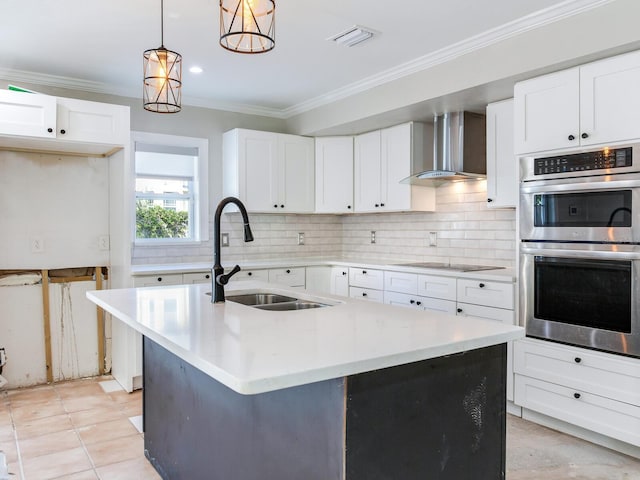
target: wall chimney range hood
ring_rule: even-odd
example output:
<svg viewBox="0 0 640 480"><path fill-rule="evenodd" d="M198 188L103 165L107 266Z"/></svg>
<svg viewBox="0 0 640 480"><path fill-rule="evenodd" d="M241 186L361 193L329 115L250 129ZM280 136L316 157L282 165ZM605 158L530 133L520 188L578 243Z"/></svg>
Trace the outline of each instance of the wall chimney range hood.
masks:
<svg viewBox="0 0 640 480"><path fill-rule="evenodd" d="M431 169L416 173L404 179L400 183L423 186L437 186L451 181L474 180L486 178L486 125L484 115L470 112L451 112L434 116L433 165Z"/></svg>

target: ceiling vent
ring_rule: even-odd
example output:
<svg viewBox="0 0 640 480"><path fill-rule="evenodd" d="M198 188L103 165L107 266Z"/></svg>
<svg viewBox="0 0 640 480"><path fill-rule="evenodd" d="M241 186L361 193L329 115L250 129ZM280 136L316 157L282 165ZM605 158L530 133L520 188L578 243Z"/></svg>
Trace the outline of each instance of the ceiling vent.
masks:
<svg viewBox="0 0 640 480"><path fill-rule="evenodd" d="M354 26L338 34L328 38L327 40L332 41L339 45L351 47L361 43L373 37L374 32L363 27L354 25Z"/></svg>

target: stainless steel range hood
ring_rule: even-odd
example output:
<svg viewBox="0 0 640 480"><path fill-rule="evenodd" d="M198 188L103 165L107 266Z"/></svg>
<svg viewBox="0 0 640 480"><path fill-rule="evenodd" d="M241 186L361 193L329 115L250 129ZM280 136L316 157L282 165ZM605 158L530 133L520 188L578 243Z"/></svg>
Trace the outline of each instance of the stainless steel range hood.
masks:
<svg viewBox="0 0 640 480"><path fill-rule="evenodd" d="M434 117L434 136L433 165L430 169L416 173L404 179L399 183L427 186L437 186L447 182L464 180L481 179L486 177L486 148L485 115L469 112L450 112Z"/></svg>

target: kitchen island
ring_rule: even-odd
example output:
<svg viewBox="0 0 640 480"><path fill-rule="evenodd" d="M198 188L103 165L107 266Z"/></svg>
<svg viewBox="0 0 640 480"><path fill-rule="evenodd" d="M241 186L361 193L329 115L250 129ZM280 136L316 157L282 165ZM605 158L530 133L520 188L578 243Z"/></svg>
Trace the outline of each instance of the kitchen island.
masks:
<svg viewBox="0 0 640 480"><path fill-rule="evenodd" d="M241 281L227 288L227 296L263 291L329 304L325 307L292 311L267 311L230 301L211 305L208 285L188 285L88 292L89 299L144 335L144 410L145 454L164 479L277 479L334 480L436 478L441 479L504 478L506 342L523 336L523 329L481 319L409 310L340 297L310 296L304 292Z"/></svg>

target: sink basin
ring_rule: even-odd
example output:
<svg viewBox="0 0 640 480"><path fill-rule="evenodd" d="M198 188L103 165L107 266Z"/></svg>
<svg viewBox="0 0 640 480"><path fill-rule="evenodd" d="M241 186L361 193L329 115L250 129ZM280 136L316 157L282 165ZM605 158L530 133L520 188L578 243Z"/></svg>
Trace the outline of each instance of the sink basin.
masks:
<svg viewBox="0 0 640 480"><path fill-rule="evenodd" d="M255 305L255 309L256 308L264 310L277 311L285 311L300 310L316 308L326 307L331 305L321 303L304 301L297 300L299 301L277 303L261 305Z"/></svg>
<svg viewBox="0 0 640 480"><path fill-rule="evenodd" d="M267 293L251 293L253 294L233 295L227 296L226 300L250 306L260 306L276 304L286 302L295 302L297 299L283 295Z"/></svg>

